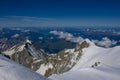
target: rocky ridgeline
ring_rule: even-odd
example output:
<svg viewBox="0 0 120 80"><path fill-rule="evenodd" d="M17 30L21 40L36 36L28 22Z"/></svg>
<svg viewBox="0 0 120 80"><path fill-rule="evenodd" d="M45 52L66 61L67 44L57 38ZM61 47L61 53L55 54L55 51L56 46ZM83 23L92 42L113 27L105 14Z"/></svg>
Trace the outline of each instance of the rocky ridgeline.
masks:
<svg viewBox="0 0 120 80"><path fill-rule="evenodd" d="M57 74L66 72L70 70L79 60L82 54L82 50L83 48L87 48L89 45L90 44L85 41L84 41L81 43L77 44L77 46L75 48L71 49L65 49L56 54L49 54L45 53L43 49L38 50L32 45L31 41L27 40L24 41L14 46L7 50L2 52L2 54L15 61L27 67L32 69L37 72L43 75L48 77L49 76L53 74Z"/></svg>

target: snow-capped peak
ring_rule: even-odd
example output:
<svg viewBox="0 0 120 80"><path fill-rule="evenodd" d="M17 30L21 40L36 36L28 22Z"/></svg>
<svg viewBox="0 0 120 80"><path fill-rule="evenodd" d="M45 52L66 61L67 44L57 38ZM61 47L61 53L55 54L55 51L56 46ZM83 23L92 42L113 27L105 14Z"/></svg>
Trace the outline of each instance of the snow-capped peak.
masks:
<svg viewBox="0 0 120 80"><path fill-rule="evenodd" d="M27 38L25 42L31 44L33 43L28 39Z"/></svg>
<svg viewBox="0 0 120 80"><path fill-rule="evenodd" d="M27 43L32 44L32 43L29 39L25 39L27 40L23 41L20 43L16 45L15 45L9 49L5 51L1 52L4 53L2 54L9 55L9 56L17 52L20 52L24 50Z"/></svg>
<svg viewBox="0 0 120 80"><path fill-rule="evenodd" d="M89 40L87 39L88 40L84 40L91 45L90 46L86 48L83 48L82 51L82 55L78 62L77 62L71 70L62 74L57 74L50 76L51 79L56 80L81 80L79 79L86 80L120 80L120 75L119 77L120 71L120 46L115 47L111 48L105 48L99 47L95 45Z"/></svg>
<svg viewBox="0 0 120 80"><path fill-rule="evenodd" d="M89 42L89 46L95 46L94 42L90 41L87 37L85 40L88 44Z"/></svg>
<svg viewBox="0 0 120 80"><path fill-rule="evenodd" d="M23 44L18 46L16 45L11 48L7 50L2 52L3 54L11 56L9 55L11 55L17 52L23 51L25 48L25 44Z"/></svg>

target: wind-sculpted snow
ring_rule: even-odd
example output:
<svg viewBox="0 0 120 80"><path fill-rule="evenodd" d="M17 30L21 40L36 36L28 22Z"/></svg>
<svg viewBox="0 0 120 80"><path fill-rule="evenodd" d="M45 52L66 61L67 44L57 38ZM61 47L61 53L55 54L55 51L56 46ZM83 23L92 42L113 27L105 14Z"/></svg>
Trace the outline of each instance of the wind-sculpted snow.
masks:
<svg viewBox="0 0 120 80"><path fill-rule="evenodd" d="M89 41L90 45L88 48L84 48L83 51L82 55L80 59L73 68L69 71L62 74L55 74L49 77L54 80L120 80L120 46L118 46L111 48L104 48L98 47L91 42L90 43Z"/></svg>
<svg viewBox="0 0 120 80"><path fill-rule="evenodd" d="M27 67L23 67L23 66L16 63L0 55L0 80L48 80L48 79L42 76L31 70L26 68Z"/></svg>

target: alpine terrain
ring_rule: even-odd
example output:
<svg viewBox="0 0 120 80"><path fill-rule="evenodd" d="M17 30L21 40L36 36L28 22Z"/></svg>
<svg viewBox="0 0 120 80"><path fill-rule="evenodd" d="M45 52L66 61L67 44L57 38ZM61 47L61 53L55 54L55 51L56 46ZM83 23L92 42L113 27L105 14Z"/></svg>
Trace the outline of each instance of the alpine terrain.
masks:
<svg viewBox="0 0 120 80"><path fill-rule="evenodd" d="M38 50L33 46L31 41L27 39L26 40L14 46L9 49L2 52L2 56L3 55L25 66L35 71L40 74L45 76L53 80L92 80L119 80L120 78L119 76L120 72L120 55L119 50L120 52L120 46L118 46L110 48L105 48L96 46L95 44L88 39L86 39L83 41L77 44L75 48L71 49L65 49L56 54L48 54L42 50L43 49Z"/></svg>

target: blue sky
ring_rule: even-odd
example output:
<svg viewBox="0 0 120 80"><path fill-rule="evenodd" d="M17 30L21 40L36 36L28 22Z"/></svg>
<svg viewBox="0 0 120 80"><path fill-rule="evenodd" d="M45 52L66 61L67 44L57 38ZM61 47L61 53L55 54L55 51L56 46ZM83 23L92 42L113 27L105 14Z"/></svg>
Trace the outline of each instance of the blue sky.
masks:
<svg viewBox="0 0 120 80"><path fill-rule="evenodd" d="M0 26L8 26L13 27L11 26L17 27L21 27L19 26L26 27L33 26L37 27L42 26L118 26L116 27L120 26L120 0L0 0Z"/></svg>

